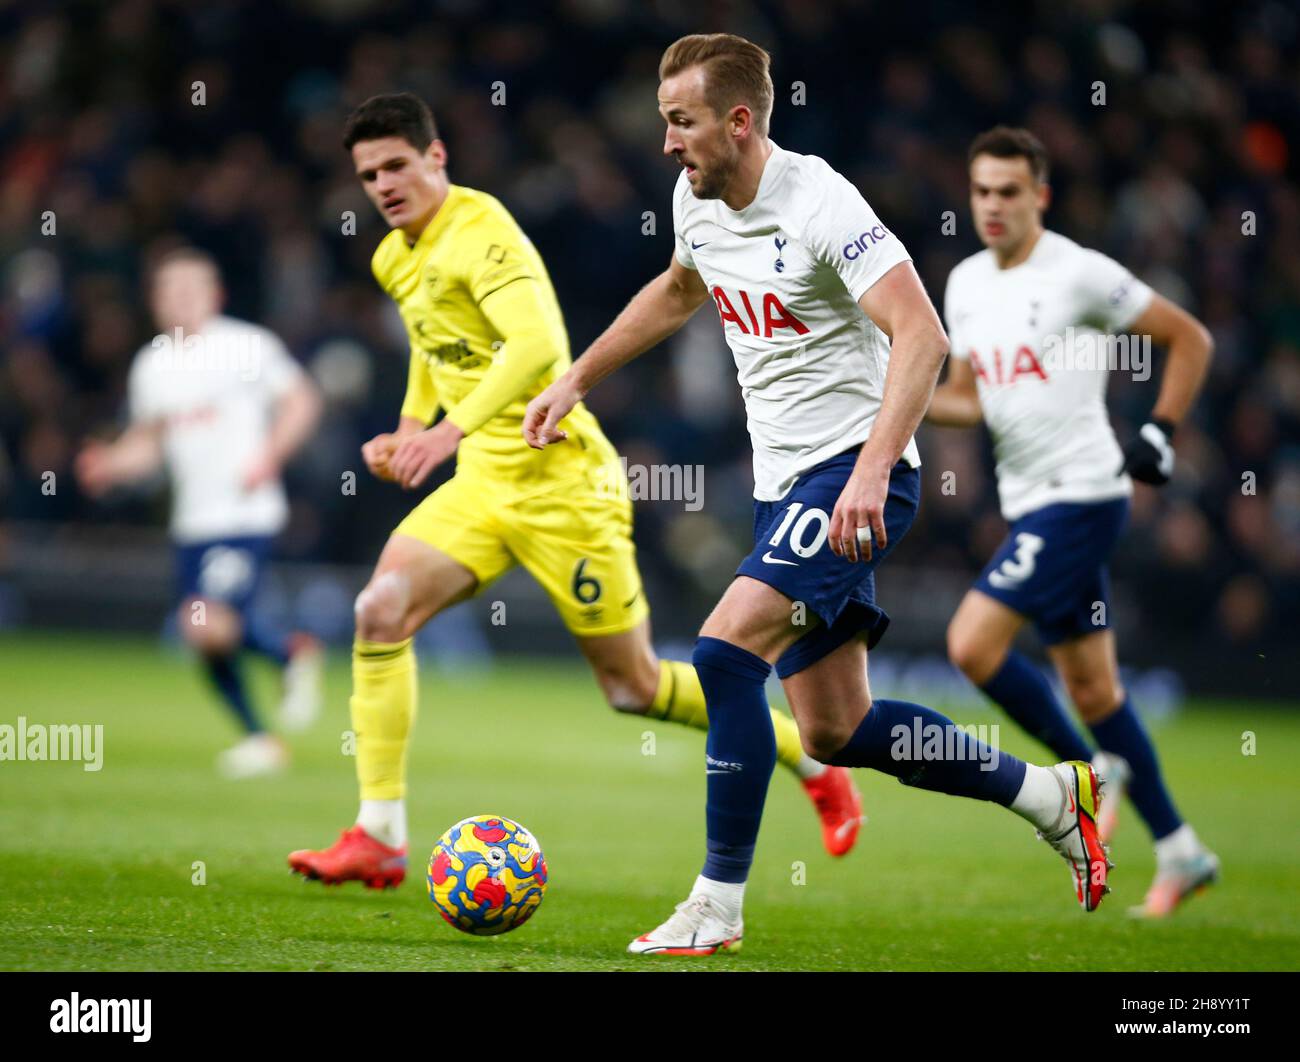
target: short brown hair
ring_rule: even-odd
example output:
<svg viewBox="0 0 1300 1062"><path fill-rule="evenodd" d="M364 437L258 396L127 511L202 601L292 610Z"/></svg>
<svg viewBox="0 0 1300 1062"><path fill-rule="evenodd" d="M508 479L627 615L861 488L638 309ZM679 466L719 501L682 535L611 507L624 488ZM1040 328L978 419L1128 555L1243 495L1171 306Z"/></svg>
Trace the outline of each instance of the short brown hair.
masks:
<svg viewBox="0 0 1300 1062"><path fill-rule="evenodd" d="M971 144L968 154L968 165L979 155L985 154L1002 159L1023 157L1027 160L1032 175L1037 183L1047 183L1049 168L1047 149L1029 129L999 125L978 135Z"/></svg>
<svg viewBox="0 0 1300 1062"><path fill-rule="evenodd" d="M698 65L704 66L707 102L716 114L722 115L738 104L748 105L752 113L754 129L761 135L767 135L774 94L770 71L770 54L761 47L739 36L723 33L689 35L681 38L668 47L661 60L658 73L661 81Z"/></svg>
<svg viewBox="0 0 1300 1062"><path fill-rule="evenodd" d="M349 151L357 142L394 137L403 138L423 154L438 135L432 112L423 100L408 92L372 96L355 109L346 121L343 137L343 148Z"/></svg>

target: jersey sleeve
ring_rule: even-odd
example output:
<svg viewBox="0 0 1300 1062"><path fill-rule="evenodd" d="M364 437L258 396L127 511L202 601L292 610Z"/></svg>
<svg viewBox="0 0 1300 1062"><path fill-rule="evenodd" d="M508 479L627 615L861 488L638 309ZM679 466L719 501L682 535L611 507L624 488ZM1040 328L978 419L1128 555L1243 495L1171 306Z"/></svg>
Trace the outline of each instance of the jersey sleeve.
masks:
<svg viewBox="0 0 1300 1062"><path fill-rule="evenodd" d="M548 295L539 281L523 278L520 283L508 283L498 288L480 305L480 309L492 327L504 340L488 369L472 391L446 412L446 418L468 435L478 430L513 403L530 394L537 381L568 348L559 316L548 303Z"/></svg>
<svg viewBox="0 0 1300 1062"><path fill-rule="evenodd" d="M1084 253L1084 259L1078 274L1077 284L1083 296L1089 323L1095 324L1101 331L1109 333L1123 331L1147 309L1153 297L1153 290L1119 263L1100 252L1089 250Z"/></svg>
<svg viewBox="0 0 1300 1062"><path fill-rule="evenodd" d="M901 241L886 228L855 186L838 173L829 170L821 183L823 193L809 219L805 231L805 242L819 262L834 269L855 301L896 265L911 258Z"/></svg>
<svg viewBox="0 0 1300 1062"><path fill-rule="evenodd" d="M688 269L696 270L691 251L689 239L684 231L683 210L685 202L684 195L691 195L684 169L673 192L672 209L675 244L675 257L679 264Z"/></svg>
<svg viewBox="0 0 1300 1062"><path fill-rule="evenodd" d="M277 335L263 328L258 333L262 351L261 381L273 399L279 399L296 385L303 375L303 370Z"/></svg>
<svg viewBox="0 0 1300 1062"><path fill-rule="evenodd" d="M432 423L437 412L438 402L436 386L422 354L413 344L410 351L408 371L408 381L400 415L416 419L427 425Z"/></svg>
<svg viewBox="0 0 1300 1062"><path fill-rule="evenodd" d="M127 384L127 411L129 419L132 423L144 423L157 419L162 413L156 382L157 378L156 371L151 371L150 366L151 357L154 352L152 346L145 346L138 351L129 370Z"/></svg>
<svg viewBox="0 0 1300 1062"><path fill-rule="evenodd" d="M464 243L463 266L463 280L473 300L478 303L505 286L524 279L538 280L531 254L526 254L527 238L518 226L503 219L486 214L481 219L467 225L457 236L457 241Z"/></svg>
<svg viewBox="0 0 1300 1062"><path fill-rule="evenodd" d="M957 271L953 270L949 275L946 283L943 306L945 328L948 336L950 347L949 356L957 360L969 360L969 352L963 341L958 325L960 314L955 303L957 296L958 281L956 281Z"/></svg>

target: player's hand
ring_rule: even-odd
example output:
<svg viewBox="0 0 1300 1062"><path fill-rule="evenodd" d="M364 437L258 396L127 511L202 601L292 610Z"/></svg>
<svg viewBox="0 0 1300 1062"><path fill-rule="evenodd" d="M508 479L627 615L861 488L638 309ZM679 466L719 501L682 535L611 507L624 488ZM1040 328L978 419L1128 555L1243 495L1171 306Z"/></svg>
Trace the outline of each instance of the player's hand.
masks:
<svg viewBox="0 0 1300 1062"><path fill-rule="evenodd" d="M1166 421L1153 420L1143 425L1137 437L1130 441L1124 450L1124 462L1117 475L1127 473L1135 480L1157 486L1167 484L1172 476L1174 464L1174 452L1172 444L1174 425Z"/></svg>
<svg viewBox="0 0 1300 1062"><path fill-rule="evenodd" d="M558 428L558 424L581 400L583 396L564 376L555 381L529 403L523 422L523 435L529 446L539 450L550 444L567 439L567 432Z"/></svg>
<svg viewBox="0 0 1300 1062"><path fill-rule="evenodd" d="M873 543L882 550L888 545L884 516L884 508L888 495L891 469L887 466L876 468L859 464L854 469L839 498L832 514L828 534L829 545L833 552L851 561L871 560Z"/></svg>
<svg viewBox="0 0 1300 1062"><path fill-rule="evenodd" d="M111 447L100 440L92 440L86 443L75 459L74 470L77 481L82 491L90 497L98 498L108 491L115 483L110 457Z"/></svg>
<svg viewBox="0 0 1300 1062"><path fill-rule="evenodd" d="M242 480L242 486L245 491L252 491L278 478L281 472L280 462L270 453L265 451L253 459L245 469Z"/></svg>
<svg viewBox="0 0 1300 1062"><path fill-rule="evenodd" d="M389 461L392 479L405 489L415 489L423 483L432 471L455 453L464 434L456 425L445 418L434 427L423 431L398 437L397 444Z"/></svg>
<svg viewBox="0 0 1300 1062"><path fill-rule="evenodd" d="M377 478L391 482L395 480L390 467L391 457L398 444L400 437L394 433L381 433L370 440L361 447L361 452L368 470Z"/></svg>

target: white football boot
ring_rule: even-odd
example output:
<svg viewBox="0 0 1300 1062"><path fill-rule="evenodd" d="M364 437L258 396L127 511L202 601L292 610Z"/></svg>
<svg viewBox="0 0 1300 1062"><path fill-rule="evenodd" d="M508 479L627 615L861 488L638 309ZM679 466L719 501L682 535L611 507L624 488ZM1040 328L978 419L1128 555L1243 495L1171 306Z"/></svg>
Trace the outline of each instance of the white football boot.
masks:
<svg viewBox="0 0 1300 1062"><path fill-rule="evenodd" d="M1216 882L1220 874L1220 861L1216 855L1203 846L1199 846L1199 851L1187 858L1174 860L1163 866L1159 866L1154 880L1141 904L1128 908L1129 917L1148 919L1168 918L1188 897Z"/></svg>
<svg viewBox="0 0 1300 1062"><path fill-rule="evenodd" d="M305 635L296 636L289 660L283 670L283 693L279 708L280 727L287 732L300 732L311 726L320 715L323 701L323 674L325 655L322 645L317 639Z"/></svg>
<svg viewBox="0 0 1300 1062"><path fill-rule="evenodd" d="M234 746L220 753L217 763L218 770L226 778L236 780L274 774L284 769L288 762L288 753L282 741L273 735L265 733L249 735Z"/></svg>
<svg viewBox="0 0 1300 1062"><path fill-rule="evenodd" d="M714 954L720 951L735 952L741 948L743 933L743 921L728 925L722 913L706 894L696 894L676 906L674 915L656 929L637 938L629 944L628 951L634 954L686 956L701 956Z"/></svg>
<svg viewBox="0 0 1300 1062"><path fill-rule="evenodd" d="M1050 828L1038 831L1038 836L1049 843L1069 864L1077 899L1086 912L1095 910L1110 890L1108 874L1113 865L1109 859L1109 853L1098 837L1096 817L1101 798L1100 787L1095 771L1089 763L1075 760L1057 764L1050 768L1060 784L1062 798L1060 815Z"/></svg>

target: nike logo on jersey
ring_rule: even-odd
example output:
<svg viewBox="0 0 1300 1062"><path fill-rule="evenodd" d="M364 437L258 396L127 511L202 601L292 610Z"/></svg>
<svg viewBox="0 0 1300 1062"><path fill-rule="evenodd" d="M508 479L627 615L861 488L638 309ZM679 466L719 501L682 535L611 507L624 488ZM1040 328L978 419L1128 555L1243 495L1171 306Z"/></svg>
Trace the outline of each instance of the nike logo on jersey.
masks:
<svg viewBox="0 0 1300 1062"><path fill-rule="evenodd" d="M698 243L691 241L691 249L696 250L706 245L712 241L706 241Z"/></svg>
<svg viewBox="0 0 1300 1062"><path fill-rule="evenodd" d="M798 562L791 561L772 557L771 551L765 553L761 559L764 563L781 565L798 566Z"/></svg>

